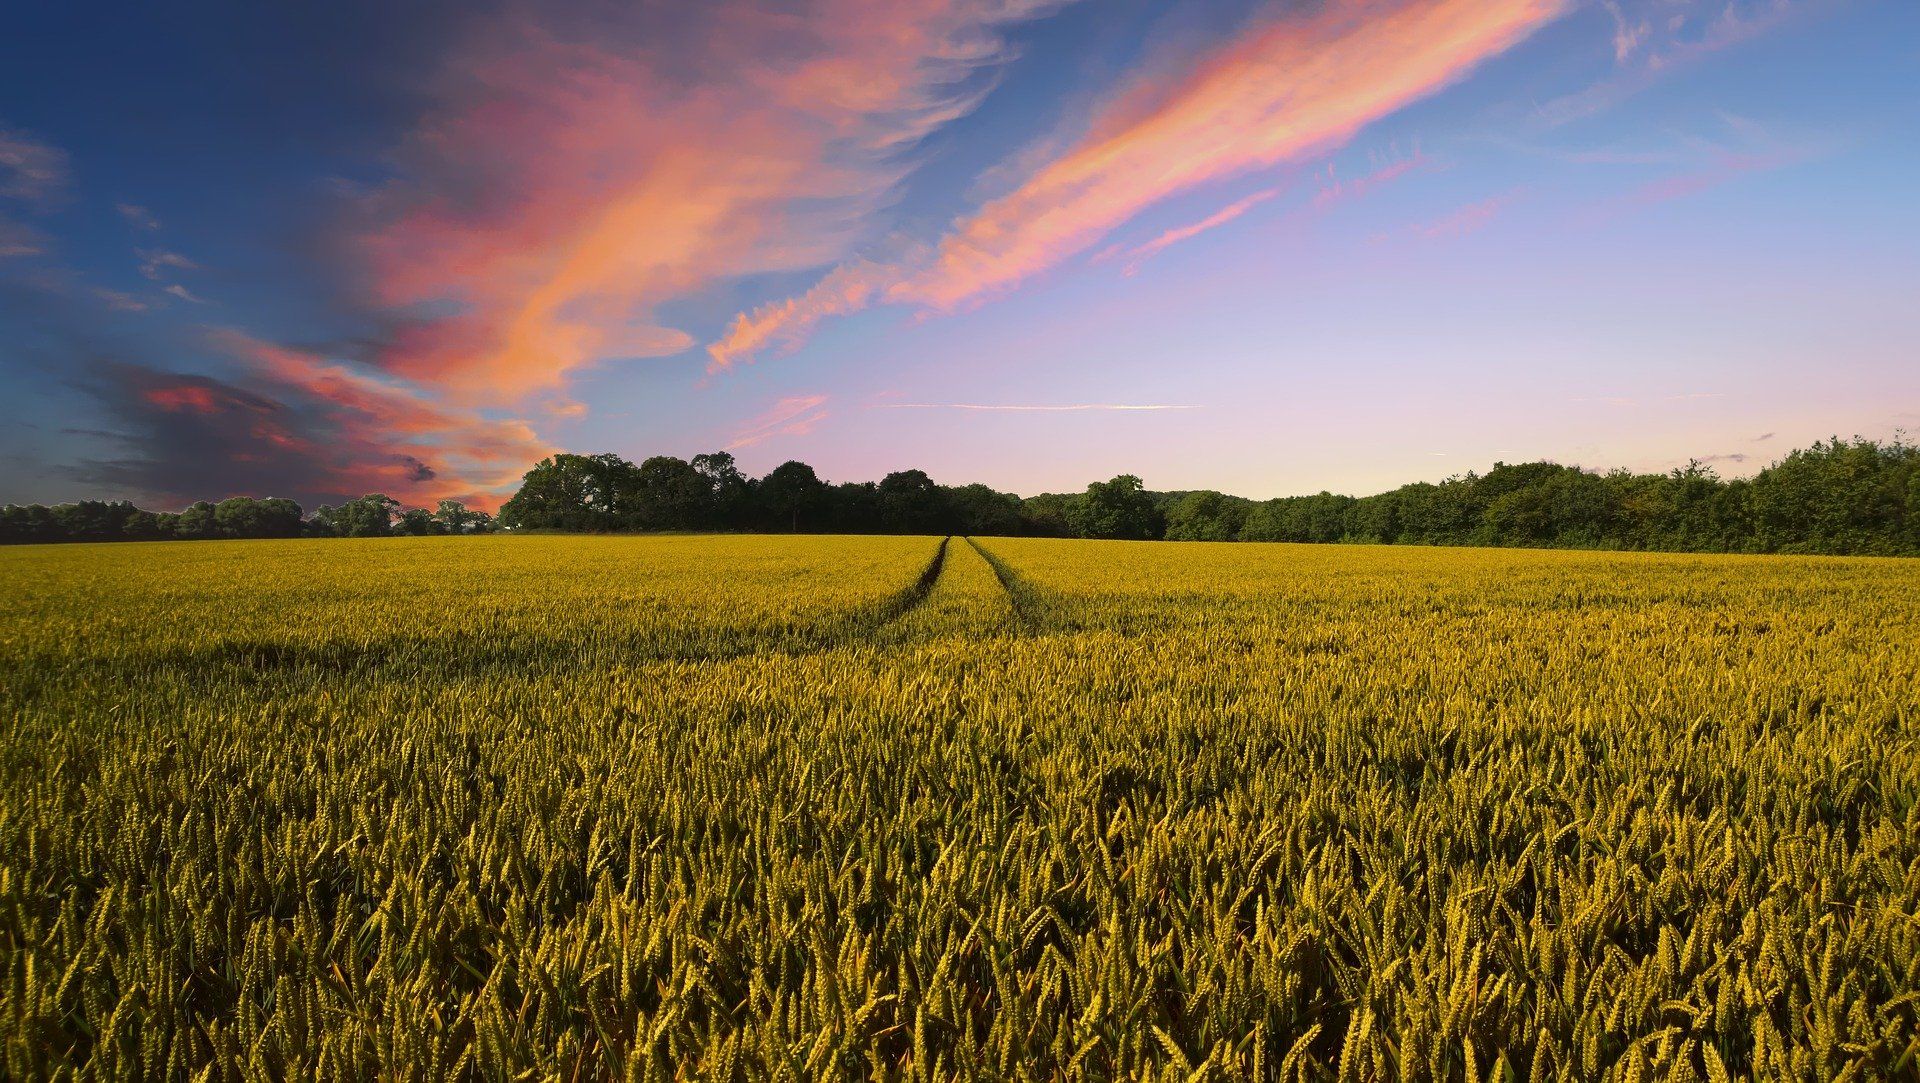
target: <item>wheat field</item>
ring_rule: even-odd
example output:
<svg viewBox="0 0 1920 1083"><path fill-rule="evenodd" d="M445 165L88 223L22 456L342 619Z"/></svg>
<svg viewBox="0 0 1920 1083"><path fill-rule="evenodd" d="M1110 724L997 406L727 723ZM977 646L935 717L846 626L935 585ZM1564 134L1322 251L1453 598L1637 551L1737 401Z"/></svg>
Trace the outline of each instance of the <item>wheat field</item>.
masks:
<svg viewBox="0 0 1920 1083"><path fill-rule="evenodd" d="M987 539L685 536L456 538L11 547L0 562L0 1075L18 1079L900 1079L1867 1080L1920 1078L1920 564L1890 560Z"/></svg>

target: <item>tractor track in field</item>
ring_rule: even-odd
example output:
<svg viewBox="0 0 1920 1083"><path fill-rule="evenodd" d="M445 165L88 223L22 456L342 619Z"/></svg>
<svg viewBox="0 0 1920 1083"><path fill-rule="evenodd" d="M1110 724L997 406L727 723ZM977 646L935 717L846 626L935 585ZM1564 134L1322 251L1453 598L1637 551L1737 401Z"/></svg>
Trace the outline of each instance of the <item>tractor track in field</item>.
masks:
<svg viewBox="0 0 1920 1083"><path fill-rule="evenodd" d="M601 664L615 660L644 663L723 663L757 655L801 657L878 639L926 602L944 571L951 536L941 538L932 557L913 583L893 596L879 610L849 624L809 629L789 641L742 648L730 645L680 650L645 642L608 643L589 649L558 639L494 641L480 633L461 634L437 641L443 652L432 661L436 672L447 679L466 679L508 672L519 673L567 665ZM300 673L317 680L336 680L345 675L369 676L382 671L411 670L421 665L421 643L409 639L368 642L281 643L277 642L229 642L209 648L164 649L143 660L138 670L143 678L184 679L206 688L233 681L251 682ZM14 674L14 679L29 687L60 687L74 678L72 667L58 666L46 672ZM986 557L1005 589L1008 575L991 556Z"/></svg>
<svg viewBox="0 0 1920 1083"><path fill-rule="evenodd" d="M1040 629L1039 602L1035 589L1028 584L1008 565L970 536L963 539L988 565L1007 597L1017 622L1023 631L1031 632Z"/></svg>
<svg viewBox="0 0 1920 1083"><path fill-rule="evenodd" d="M942 537L930 561L911 585L894 595L878 610L848 623L807 629L790 641L741 647L726 645L688 650L662 648L648 642L606 643L589 650L564 640L543 639L496 642L481 634L463 634L438 641L444 652L432 664L447 679L467 679L506 672L523 672L567 664L600 664L617 660L641 663L724 663L755 656L804 657L874 640L926 602L944 570L950 537ZM229 642L212 647L163 650L145 659L138 670L147 678L182 678L207 687L234 680L251 682L300 672L318 680L418 666L420 642L396 639L370 642L325 642L321 643ZM15 674L15 679L31 687L60 687L74 678L70 667L42 674Z"/></svg>
<svg viewBox="0 0 1920 1083"><path fill-rule="evenodd" d="M941 539L932 559L914 583L894 598L883 612L881 619L874 626L873 631L877 633L902 619L924 603L937 583L944 569L947 550L952 536L946 536Z"/></svg>

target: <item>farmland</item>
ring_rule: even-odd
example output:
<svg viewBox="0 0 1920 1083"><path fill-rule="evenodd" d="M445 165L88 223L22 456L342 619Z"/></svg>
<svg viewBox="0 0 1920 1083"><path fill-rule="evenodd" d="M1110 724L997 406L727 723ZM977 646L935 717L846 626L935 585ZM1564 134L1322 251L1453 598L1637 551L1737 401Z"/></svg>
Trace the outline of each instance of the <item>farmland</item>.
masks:
<svg viewBox="0 0 1920 1083"><path fill-rule="evenodd" d="M0 1076L442 1078L1894 1079L1920 1073L1920 565L1897 560L914 537L461 537L12 547L0 561Z"/></svg>

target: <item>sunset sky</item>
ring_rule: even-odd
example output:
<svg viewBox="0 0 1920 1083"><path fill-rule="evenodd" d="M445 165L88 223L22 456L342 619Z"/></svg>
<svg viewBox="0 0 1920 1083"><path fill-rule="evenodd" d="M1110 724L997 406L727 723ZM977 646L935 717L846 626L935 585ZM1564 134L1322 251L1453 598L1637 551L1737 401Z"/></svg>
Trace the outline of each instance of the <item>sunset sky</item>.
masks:
<svg viewBox="0 0 1920 1083"><path fill-rule="evenodd" d="M153 508L242 494L322 502L379 490L414 504L454 495L491 508L543 454L612 451L633 459L727 448L755 475L797 457L833 481L871 479L899 468L1033 495L1128 471L1156 489L1214 488L1260 498L1330 489L1361 494L1523 459L1663 471L1694 457L1740 475L1818 437L1920 430L1920 4L1902 0L1186 0L845 0L647 4L20 4L0 35L0 502L126 497Z"/></svg>

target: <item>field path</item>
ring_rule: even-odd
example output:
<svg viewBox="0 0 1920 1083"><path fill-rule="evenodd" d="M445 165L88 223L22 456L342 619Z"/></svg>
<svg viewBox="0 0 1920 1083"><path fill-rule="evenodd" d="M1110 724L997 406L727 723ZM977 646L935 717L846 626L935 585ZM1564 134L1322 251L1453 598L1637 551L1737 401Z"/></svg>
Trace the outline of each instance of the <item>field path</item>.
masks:
<svg viewBox="0 0 1920 1083"><path fill-rule="evenodd" d="M915 582L894 598L889 604L874 631L879 631L903 621L924 604L938 582L946 565L948 548L951 536L941 538L931 560Z"/></svg>
<svg viewBox="0 0 1920 1083"><path fill-rule="evenodd" d="M1003 560L970 536L965 539L970 547L991 569L1018 622L1023 629L1034 630L1042 626L1042 602L1035 588L1024 579Z"/></svg>

